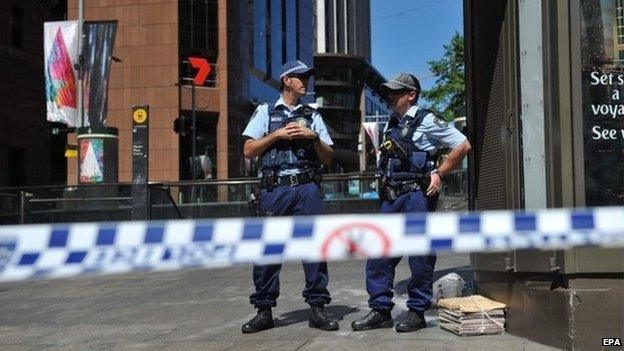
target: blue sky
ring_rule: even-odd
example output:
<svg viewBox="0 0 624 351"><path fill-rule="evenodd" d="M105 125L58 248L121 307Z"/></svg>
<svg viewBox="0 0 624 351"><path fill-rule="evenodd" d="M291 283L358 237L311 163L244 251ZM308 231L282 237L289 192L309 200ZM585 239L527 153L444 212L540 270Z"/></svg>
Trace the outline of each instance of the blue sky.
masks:
<svg viewBox="0 0 624 351"><path fill-rule="evenodd" d="M398 72L407 71L419 78L423 89L429 89L435 82L435 77L425 78L430 75L426 62L432 60L441 58L443 54L443 45L449 43L455 31L463 35L463 0L371 0L372 46L372 63L387 79L391 79Z"/></svg>

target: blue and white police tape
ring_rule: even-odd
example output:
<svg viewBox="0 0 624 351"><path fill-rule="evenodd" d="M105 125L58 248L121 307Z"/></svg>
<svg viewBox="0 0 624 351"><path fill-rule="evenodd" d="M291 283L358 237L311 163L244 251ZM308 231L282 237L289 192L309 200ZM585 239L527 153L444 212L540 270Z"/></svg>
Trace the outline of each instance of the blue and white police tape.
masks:
<svg viewBox="0 0 624 351"><path fill-rule="evenodd" d="M446 250L458 252L484 252L534 248L545 249L562 249L579 246L624 247L624 206L589 209L556 209L530 212L497 211L461 214L456 213L349 215L330 215L307 217L284 217L136 222L118 222L7 226L0 226L0 281L63 277L90 274L107 274L143 270L171 270L186 267L218 267L250 262L267 263L296 260L337 260L362 257L417 255Z"/></svg>

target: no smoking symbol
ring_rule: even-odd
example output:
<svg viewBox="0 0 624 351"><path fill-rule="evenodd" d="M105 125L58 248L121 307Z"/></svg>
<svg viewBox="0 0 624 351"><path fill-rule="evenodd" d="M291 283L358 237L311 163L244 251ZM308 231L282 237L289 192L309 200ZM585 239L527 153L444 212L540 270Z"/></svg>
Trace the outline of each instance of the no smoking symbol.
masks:
<svg viewBox="0 0 624 351"><path fill-rule="evenodd" d="M387 256L390 250L391 244L389 237L381 228L374 224L370 223L351 223L341 226L330 234L321 245L321 256L323 260L327 260L331 258L340 258L342 257L355 258Z"/></svg>

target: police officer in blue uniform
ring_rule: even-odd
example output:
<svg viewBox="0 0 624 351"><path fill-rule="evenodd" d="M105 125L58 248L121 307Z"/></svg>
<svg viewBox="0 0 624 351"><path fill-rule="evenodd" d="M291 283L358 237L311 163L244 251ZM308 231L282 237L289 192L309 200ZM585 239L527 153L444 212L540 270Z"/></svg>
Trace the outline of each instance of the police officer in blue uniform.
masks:
<svg viewBox="0 0 624 351"><path fill-rule="evenodd" d="M378 170L381 177L380 197L382 201L380 213L400 213L434 211L443 177L458 166L471 147L465 136L446 121L437 117L432 113L418 106L417 102L421 89L418 81L412 74L400 73L392 80L383 85L390 104L395 113L386 126ZM394 322L391 316L395 268L402 257L369 259L366 266L366 283L371 311L361 319L352 322L352 329L356 331L392 327ZM396 325L396 332L406 332L413 331L426 327L424 312L429 308L432 295L432 281L436 255L409 256L411 275L407 288L409 297L407 304L409 310L405 319ZM442 147L452 148L445 161L436 167L437 150Z"/></svg>
<svg viewBox="0 0 624 351"><path fill-rule="evenodd" d="M321 164L329 165L333 155L332 142L321 116L317 110L307 105L300 104L299 100L306 95L309 76L314 75L314 69L299 61L289 61L281 68L281 96L277 101L258 106L243 133L245 139L244 156L249 159L260 155L261 190L260 197L260 211L266 216L318 215L323 213L322 195L320 187L321 175ZM271 265L254 265L253 276L255 291L250 297L250 302L258 311L257 315L242 327L242 333L252 333L274 327L271 309L276 306L276 300L279 295L279 276L281 264ZM303 262L306 280L302 295L310 307L309 326L323 330L338 330L338 322L328 319L323 306L331 301L327 288L328 282L327 262Z"/></svg>

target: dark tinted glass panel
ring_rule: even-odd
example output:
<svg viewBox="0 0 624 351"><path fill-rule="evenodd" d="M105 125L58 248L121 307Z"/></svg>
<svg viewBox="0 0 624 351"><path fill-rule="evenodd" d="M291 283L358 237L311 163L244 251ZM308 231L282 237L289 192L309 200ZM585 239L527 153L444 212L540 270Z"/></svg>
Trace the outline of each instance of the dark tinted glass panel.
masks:
<svg viewBox="0 0 624 351"><path fill-rule="evenodd" d="M325 18L328 25L326 27L326 52L330 53L335 51L335 47L334 32L335 28L334 23L335 19L334 16L334 12L333 1L329 0L318 0L321 1L325 1Z"/></svg>
<svg viewBox="0 0 624 351"><path fill-rule="evenodd" d="M196 115L197 137L195 162L193 162L192 153L192 140L190 132L180 137L179 141L180 153L180 158L179 162L180 170L180 180L191 180L193 175L192 167L196 167L196 179L212 179L216 178L217 165L216 158L216 128L218 119L216 115L198 112ZM190 122L191 111L186 111L182 110L180 115L184 116L188 124Z"/></svg>
<svg viewBox="0 0 624 351"><path fill-rule="evenodd" d="M322 96L323 106L334 107L356 108L355 103L355 96L353 93L337 92L317 92L317 98Z"/></svg>
<svg viewBox="0 0 624 351"><path fill-rule="evenodd" d="M340 81L351 82L353 79L353 69L349 68L337 67L325 67L317 70L316 79L320 81Z"/></svg>
<svg viewBox="0 0 624 351"><path fill-rule="evenodd" d="M344 34L346 29L345 16L345 12L346 10L344 5L344 1L340 0L336 0L336 13L337 33L338 33L336 46L337 52L342 53L346 53L345 49L346 45L344 38Z"/></svg>
<svg viewBox="0 0 624 351"><path fill-rule="evenodd" d="M275 80L279 80L280 70L283 63L282 60L283 56L282 52L283 48L282 44L283 40L282 7L282 0L270 0L270 23L271 39L270 37L271 44L270 48L271 52L271 75Z"/></svg>
<svg viewBox="0 0 624 351"><path fill-rule="evenodd" d="M254 67L263 72L267 71L267 18L267 13L266 8L267 4L267 0L254 0L253 5L254 6L253 13L253 26L254 32L253 47Z"/></svg>
<svg viewBox="0 0 624 351"><path fill-rule="evenodd" d="M284 27L286 35L286 46L285 51L286 57L286 61L293 60L297 59L297 49L298 47L297 42L298 26L297 1L285 1L285 16L286 22Z"/></svg>
<svg viewBox="0 0 624 351"><path fill-rule="evenodd" d="M179 4L180 28L180 77L183 78L193 77L196 72L188 67L188 64L183 62L190 56L206 57L210 63L215 63L217 59L218 45L218 5L217 0L180 0ZM209 86L214 86L216 78L216 69L213 69L204 85Z"/></svg>
<svg viewBox="0 0 624 351"><path fill-rule="evenodd" d="M348 36L346 45L346 53L351 54L356 54L356 47L355 36L357 36L357 29L356 22L357 16L355 11L356 9L357 0L347 0L347 22L346 24L347 28L345 32Z"/></svg>
<svg viewBox="0 0 624 351"><path fill-rule="evenodd" d="M621 1L581 0L581 43L583 111L586 206L624 205L624 102L624 62L620 58L620 52L624 47L618 43L618 17L621 17Z"/></svg>

